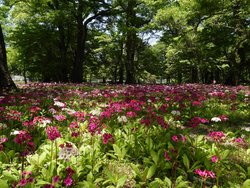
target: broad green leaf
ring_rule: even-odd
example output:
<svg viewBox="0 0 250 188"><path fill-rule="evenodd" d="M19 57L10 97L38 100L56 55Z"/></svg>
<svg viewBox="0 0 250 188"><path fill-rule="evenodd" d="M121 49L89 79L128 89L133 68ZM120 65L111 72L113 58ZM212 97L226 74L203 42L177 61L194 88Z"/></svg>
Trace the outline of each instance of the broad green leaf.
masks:
<svg viewBox="0 0 250 188"><path fill-rule="evenodd" d="M17 176L10 173L11 172L3 171L2 176L3 174L4 179L6 179L12 181L17 181L18 179L18 177Z"/></svg>
<svg viewBox="0 0 250 188"><path fill-rule="evenodd" d="M0 184L1 188L9 188L9 187L6 180L4 180L0 179Z"/></svg>
<svg viewBox="0 0 250 188"><path fill-rule="evenodd" d="M123 176L120 178L119 178L116 188L123 187L123 186L125 183L127 179L127 176L125 175Z"/></svg>
<svg viewBox="0 0 250 188"><path fill-rule="evenodd" d="M171 180L167 177L165 177L164 182L166 182L168 187L170 188L172 185L172 184Z"/></svg>
<svg viewBox="0 0 250 188"><path fill-rule="evenodd" d="M147 173L147 174L146 178L149 179L155 174L156 170L156 166L154 165L152 165L149 169Z"/></svg>
<svg viewBox="0 0 250 188"><path fill-rule="evenodd" d="M89 172L87 176L87 181L89 182L93 182L94 177L92 173L93 172Z"/></svg>
<svg viewBox="0 0 250 188"><path fill-rule="evenodd" d="M141 173L139 169L135 164L131 164L131 166L135 174L136 175L140 177L141 177Z"/></svg>
<svg viewBox="0 0 250 188"><path fill-rule="evenodd" d="M49 184L51 183L46 181L40 180L39 179L36 183L36 185L44 185Z"/></svg>
<svg viewBox="0 0 250 188"><path fill-rule="evenodd" d="M159 164L158 163L159 157L157 153L153 150L151 150L150 153L151 156L153 161L154 161L155 165Z"/></svg>
<svg viewBox="0 0 250 188"><path fill-rule="evenodd" d="M228 150L223 151L222 158L222 159L226 159L230 152L230 150L226 149Z"/></svg>
<svg viewBox="0 0 250 188"><path fill-rule="evenodd" d="M187 169L188 171L190 167L190 162L186 154L184 154L182 158L183 158L183 162L185 166Z"/></svg>
<svg viewBox="0 0 250 188"><path fill-rule="evenodd" d="M248 179L243 183L242 188L249 188L250 186L250 179Z"/></svg>

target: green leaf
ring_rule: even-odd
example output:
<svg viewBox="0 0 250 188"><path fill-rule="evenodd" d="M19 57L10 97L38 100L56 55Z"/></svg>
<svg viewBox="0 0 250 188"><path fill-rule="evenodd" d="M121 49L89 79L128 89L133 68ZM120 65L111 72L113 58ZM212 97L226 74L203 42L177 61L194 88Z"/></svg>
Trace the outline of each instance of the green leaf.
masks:
<svg viewBox="0 0 250 188"><path fill-rule="evenodd" d="M166 182L168 187L171 188L172 184L171 180L167 177L165 177L164 182Z"/></svg>
<svg viewBox="0 0 250 188"><path fill-rule="evenodd" d="M89 172L87 176L87 181L89 182L93 182L94 177L92 173L93 172Z"/></svg>
<svg viewBox="0 0 250 188"><path fill-rule="evenodd" d="M44 185L49 184L51 183L46 181L40 180L39 179L36 183L36 185Z"/></svg>
<svg viewBox="0 0 250 188"><path fill-rule="evenodd" d="M230 150L226 149L228 150L223 151L222 158L222 159L226 159L230 152Z"/></svg>
<svg viewBox="0 0 250 188"><path fill-rule="evenodd" d="M125 183L127 179L127 176L125 175L120 178L119 179L116 187L119 188L119 187L123 187L123 186Z"/></svg>
<svg viewBox="0 0 250 188"><path fill-rule="evenodd" d="M1 179L6 179L12 181L17 181L18 179L18 177L17 176L10 173L10 172L5 171L4 170L2 174L4 178Z"/></svg>
<svg viewBox="0 0 250 188"><path fill-rule="evenodd" d="M4 180L0 179L0 182L1 188L9 188L9 187L6 180Z"/></svg>
<svg viewBox="0 0 250 188"><path fill-rule="evenodd" d="M159 157L157 153L153 150L150 150L150 154L152 158L152 159L154 162L156 166L158 163Z"/></svg>
<svg viewBox="0 0 250 188"><path fill-rule="evenodd" d="M149 179L154 175L156 170L156 166L154 165L152 165L149 169L147 173L147 174L146 178Z"/></svg>
<svg viewBox="0 0 250 188"><path fill-rule="evenodd" d="M188 171L190 167L190 162L186 154L184 154L182 158L183 158L183 162L185 166L187 169Z"/></svg>
<svg viewBox="0 0 250 188"><path fill-rule="evenodd" d="M250 179L248 179L243 183L242 188L249 188L250 186Z"/></svg>
<svg viewBox="0 0 250 188"><path fill-rule="evenodd" d="M132 168L135 174L136 175L140 177L141 177L141 173L139 169L135 164L131 164L131 168Z"/></svg>

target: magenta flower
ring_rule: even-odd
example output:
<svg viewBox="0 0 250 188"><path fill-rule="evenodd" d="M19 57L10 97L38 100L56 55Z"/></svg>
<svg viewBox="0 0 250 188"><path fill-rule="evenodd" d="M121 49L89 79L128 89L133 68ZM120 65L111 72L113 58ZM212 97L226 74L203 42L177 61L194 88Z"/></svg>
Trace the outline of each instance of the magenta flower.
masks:
<svg viewBox="0 0 250 188"><path fill-rule="evenodd" d="M174 137L173 135L171 139L175 142L178 142L178 136L177 135L174 135Z"/></svg>
<svg viewBox="0 0 250 188"><path fill-rule="evenodd" d="M219 131L213 131L209 133L208 136L209 137L213 140L216 141L220 141L225 138L225 134L223 132Z"/></svg>
<svg viewBox="0 0 250 188"><path fill-rule="evenodd" d="M103 140L103 144L108 144L109 140L110 141L113 143L114 143L114 139L112 135L113 134L108 133L104 133L102 136Z"/></svg>
<svg viewBox="0 0 250 188"><path fill-rule="evenodd" d="M198 175L203 179L211 178L215 178L216 177L214 173L214 172L207 170L206 169L203 171L200 169L196 169L194 173Z"/></svg>
<svg viewBox="0 0 250 188"><path fill-rule="evenodd" d="M21 131L23 130L19 131L14 140L15 143L20 144L20 145L30 141L32 140L32 137L25 131Z"/></svg>
<svg viewBox="0 0 250 188"><path fill-rule="evenodd" d="M61 135L57 128L57 127L50 126L46 128L46 132L48 137L51 141L55 141L54 140L61 137Z"/></svg>
<svg viewBox="0 0 250 188"><path fill-rule="evenodd" d="M21 187L23 187L27 184L27 180L23 178L19 181L18 185Z"/></svg>
<svg viewBox="0 0 250 188"><path fill-rule="evenodd" d="M218 162L218 157L215 155L211 157L211 161L214 163Z"/></svg>
<svg viewBox="0 0 250 188"><path fill-rule="evenodd" d="M59 182L60 177L57 175L58 176L54 176L53 179L53 184L55 184Z"/></svg>
<svg viewBox="0 0 250 188"><path fill-rule="evenodd" d="M171 159L171 157L169 156L167 151L165 151L164 154L165 159L168 161L172 160Z"/></svg>
<svg viewBox="0 0 250 188"><path fill-rule="evenodd" d="M66 170L68 176L72 176L75 172L71 167L67 167Z"/></svg>
<svg viewBox="0 0 250 188"><path fill-rule="evenodd" d="M69 176L68 175L64 181L65 186L68 187L72 185L73 183L73 179Z"/></svg>
<svg viewBox="0 0 250 188"><path fill-rule="evenodd" d="M62 115L54 115L53 117L58 121L65 121L66 120L66 116Z"/></svg>

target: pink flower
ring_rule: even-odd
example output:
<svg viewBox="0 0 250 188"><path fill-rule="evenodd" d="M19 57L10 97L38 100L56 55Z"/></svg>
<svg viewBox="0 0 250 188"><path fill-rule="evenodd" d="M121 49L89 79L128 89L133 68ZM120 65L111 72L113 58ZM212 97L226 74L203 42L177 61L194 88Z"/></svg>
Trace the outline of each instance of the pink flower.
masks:
<svg viewBox="0 0 250 188"><path fill-rule="evenodd" d="M76 118L77 116L77 121L84 121L85 120L85 116L84 112L80 112L78 111L73 114Z"/></svg>
<svg viewBox="0 0 250 188"><path fill-rule="evenodd" d="M71 129L79 128L78 123L79 122L73 122L75 121L71 122L70 126L70 130Z"/></svg>
<svg viewBox="0 0 250 188"><path fill-rule="evenodd" d="M207 170L206 169L203 171L200 169L196 169L194 173L200 176L201 178L206 179L210 177L211 178L215 178L216 177L214 173L214 172Z"/></svg>
<svg viewBox="0 0 250 188"><path fill-rule="evenodd" d="M192 104L192 106L202 106L201 102L199 101L193 101Z"/></svg>
<svg viewBox="0 0 250 188"><path fill-rule="evenodd" d="M165 159L168 161L172 160L171 159L171 157L169 156L167 151L165 151L164 154Z"/></svg>
<svg viewBox="0 0 250 188"><path fill-rule="evenodd" d="M23 187L27 184L27 180L23 178L19 181L18 185L21 187Z"/></svg>
<svg viewBox="0 0 250 188"><path fill-rule="evenodd" d="M209 136L212 140L217 141L221 141L225 136L225 134L223 132L219 131L215 132L217 131L212 131L214 132L210 132L208 135L208 138Z"/></svg>
<svg viewBox="0 0 250 188"><path fill-rule="evenodd" d="M68 176L72 176L75 172L71 167L67 167L66 170Z"/></svg>
<svg viewBox="0 0 250 188"><path fill-rule="evenodd" d="M211 161L214 163L218 162L218 157L215 155L211 157Z"/></svg>
<svg viewBox="0 0 250 188"><path fill-rule="evenodd" d="M54 176L53 179L53 184L55 184L59 182L60 177L57 175L58 176Z"/></svg>
<svg viewBox="0 0 250 188"><path fill-rule="evenodd" d="M137 114L135 112L131 111L130 111L126 113L126 116L132 118L137 116Z"/></svg>
<svg viewBox="0 0 250 188"><path fill-rule="evenodd" d="M68 175L64 181L65 186L68 187L72 185L73 183L73 179L69 176Z"/></svg>
<svg viewBox="0 0 250 188"><path fill-rule="evenodd" d="M184 135L180 134L182 142L185 143L187 139L186 138Z"/></svg>
<svg viewBox="0 0 250 188"><path fill-rule="evenodd" d="M54 115L53 117L58 121L65 121L66 120L66 116L62 115Z"/></svg>
<svg viewBox="0 0 250 188"><path fill-rule="evenodd" d="M112 134L106 133L105 132L102 136L103 140L103 144L107 144L110 140L113 144L114 142L114 140Z"/></svg>
<svg viewBox="0 0 250 188"><path fill-rule="evenodd" d="M221 115L218 117L222 120L220 121L227 121L229 118L225 115Z"/></svg>
<svg viewBox="0 0 250 188"><path fill-rule="evenodd" d="M49 126L46 128L46 132L49 139L53 141L56 139L61 137L61 135L57 128L58 127Z"/></svg>
<svg viewBox="0 0 250 188"><path fill-rule="evenodd" d="M178 142L178 138L177 135L173 135L175 136L172 136L172 140L175 142Z"/></svg>
<svg viewBox="0 0 250 188"><path fill-rule="evenodd" d="M243 147L246 147L247 149L247 143L243 138L237 137L239 138L236 138L232 141Z"/></svg>
<svg viewBox="0 0 250 188"><path fill-rule="evenodd" d="M14 140L15 143L19 144L23 144L27 142L32 140L32 137L25 131L21 131L23 130L19 131L19 132L16 136Z"/></svg>

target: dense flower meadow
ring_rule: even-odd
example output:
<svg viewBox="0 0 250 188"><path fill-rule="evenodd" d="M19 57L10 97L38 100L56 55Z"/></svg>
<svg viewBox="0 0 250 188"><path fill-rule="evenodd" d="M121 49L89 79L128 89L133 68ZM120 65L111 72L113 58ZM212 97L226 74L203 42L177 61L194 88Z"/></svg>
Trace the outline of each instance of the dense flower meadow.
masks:
<svg viewBox="0 0 250 188"><path fill-rule="evenodd" d="M102 187L122 187L126 188L139 187L160 188L215 187L241 187L245 188L250 187L250 91L249 87L243 86L231 87L219 85L209 85L191 84L167 86L163 85L142 85L126 86L55 84L32 84L23 86L20 92L0 97L0 187L42 187L46 188L63 187L85 187L89 188Z"/></svg>

